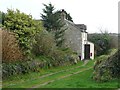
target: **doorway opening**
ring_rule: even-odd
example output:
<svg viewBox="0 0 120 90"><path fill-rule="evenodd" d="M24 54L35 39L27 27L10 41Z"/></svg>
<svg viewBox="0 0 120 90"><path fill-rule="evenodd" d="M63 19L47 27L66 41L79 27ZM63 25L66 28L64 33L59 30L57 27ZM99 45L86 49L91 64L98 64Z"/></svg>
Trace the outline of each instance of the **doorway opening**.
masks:
<svg viewBox="0 0 120 90"><path fill-rule="evenodd" d="M85 44L84 49L84 59L90 59L90 44Z"/></svg>

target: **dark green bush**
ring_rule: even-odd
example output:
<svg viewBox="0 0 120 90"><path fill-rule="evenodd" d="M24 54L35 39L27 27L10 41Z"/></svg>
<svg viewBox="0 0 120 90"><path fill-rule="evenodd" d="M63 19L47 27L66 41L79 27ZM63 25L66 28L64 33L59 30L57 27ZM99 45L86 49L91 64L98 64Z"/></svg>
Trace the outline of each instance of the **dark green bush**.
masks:
<svg viewBox="0 0 120 90"><path fill-rule="evenodd" d="M71 57L72 59L72 55L73 53L75 57L75 55L74 52L68 48L60 48L56 47L54 39L55 38L51 35L53 34L51 34L44 30L45 31L42 31L35 36L36 43L33 45L33 53L37 56L41 55L45 55L47 57L51 58L51 60L46 62L49 62L50 66L55 66L64 65L64 63L68 62L73 63L75 58L72 60ZM77 58L77 55L76 56Z"/></svg>
<svg viewBox="0 0 120 90"><path fill-rule="evenodd" d="M9 77L13 75L21 74L25 74L31 72L39 72L41 68L44 68L49 67L49 62L38 60L33 60L31 61L21 62L7 63L3 63L2 66L2 78L4 79Z"/></svg>
<svg viewBox="0 0 120 90"><path fill-rule="evenodd" d="M119 66L120 60L119 61L120 55L120 50L117 51L117 52L112 55L109 56L105 58L102 58L105 60L98 59L100 60L97 60L95 65L94 68L93 79L99 82L103 82L108 81L115 78L119 78L120 76L120 64Z"/></svg>
<svg viewBox="0 0 120 90"><path fill-rule="evenodd" d="M34 44L33 45L33 50L32 48L33 54L35 54L37 56L41 55L45 55L48 56L51 51L56 48L55 46L54 37L49 33L45 30L44 30L40 32L35 35L35 39L36 43Z"/></svg>
<svg viewBox="0 0 120 90"><path fill-rule="evenodd" d="M34 38L35 34L44 29L43 28L41 21L37 21L33 19L31 15L26 15L26 14L19 11L18 9L14 10L8 9L6 15L5 13L5 17L4 20L3 25L6 29L7 30L11 30L9 31L14 32L16 38L20 47L20 49L22 49L24 57L24 59L32 59L31 54L32 44L35 43L35 39Z"/></svg>
<svg viewBox="0 0 120 90"><path fill-rule="evenodd" d="M94 43L95 47L95 55L99 56L107 53L110 48L111 50L111 38L109 34L110 33L105 32L104 33L100 33L100 34L97 33L88 35L88 40Z"/></svg>

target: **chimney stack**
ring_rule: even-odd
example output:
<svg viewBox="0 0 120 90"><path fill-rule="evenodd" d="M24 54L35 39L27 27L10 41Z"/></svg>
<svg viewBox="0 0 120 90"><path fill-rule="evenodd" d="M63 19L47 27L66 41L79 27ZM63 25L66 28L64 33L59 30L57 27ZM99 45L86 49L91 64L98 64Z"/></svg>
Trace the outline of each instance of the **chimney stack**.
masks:
<svg viewBox="0 0 120 90"><path fill-rule="evenodd" d="M62 9L61 14L62 21L63 20L67 19L66 18L66 14L64 10L65 9Z"/></svg>

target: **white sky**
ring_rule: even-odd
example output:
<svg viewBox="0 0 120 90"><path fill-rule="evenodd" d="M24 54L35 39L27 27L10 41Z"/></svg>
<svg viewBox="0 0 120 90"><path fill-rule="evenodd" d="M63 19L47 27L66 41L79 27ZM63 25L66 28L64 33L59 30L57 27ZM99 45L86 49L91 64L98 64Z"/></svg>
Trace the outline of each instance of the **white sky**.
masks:
<svg viewBox="0 0 120 90"><path fill-rule="evenodd" d="M7 8L18 9L22 12L27 13L25 14L30 14L36 19L41 19L40 14L41 12L42 14L42 9L45 7L41 4L48 4L50 2L55 6L56 10L64 9L72 16L74 23L79 24L83 24L87 25L87 31L90 33L100 32L99 28L103 28L104 31L105 29L109 32L114 33L118 33L118 1L120 0L0 0L0 11L6 12L7 10Z"/></svg>

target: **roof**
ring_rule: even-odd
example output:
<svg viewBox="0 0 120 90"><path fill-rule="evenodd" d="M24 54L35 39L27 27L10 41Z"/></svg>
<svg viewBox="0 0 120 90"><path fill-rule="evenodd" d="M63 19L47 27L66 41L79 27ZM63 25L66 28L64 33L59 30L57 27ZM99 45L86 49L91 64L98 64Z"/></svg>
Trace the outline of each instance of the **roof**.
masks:
<svg viewBox="0 0 120 90"><path fill-rule="evenodd" d="M74 25L80 29L85 30L87 30L87 29L86 25L82 24L76 24Z"/></svg>
<svg viewBox="0 0 120 90"><path fill-rule="evenodd" d="M65 21L64 19L65 23L67 23L73 26L78 29L82 32L86 32L87 34L86 29L87 31L87 26L83 24L76 24L70 21L65 19Z"/></svg>

